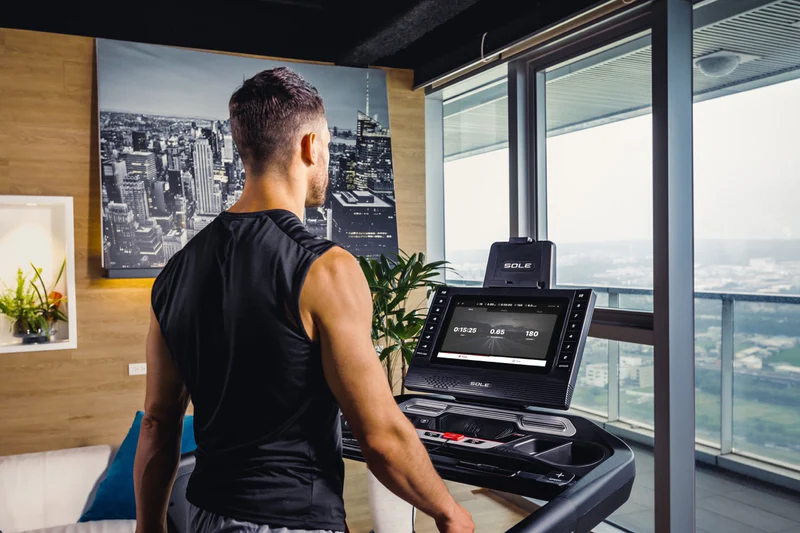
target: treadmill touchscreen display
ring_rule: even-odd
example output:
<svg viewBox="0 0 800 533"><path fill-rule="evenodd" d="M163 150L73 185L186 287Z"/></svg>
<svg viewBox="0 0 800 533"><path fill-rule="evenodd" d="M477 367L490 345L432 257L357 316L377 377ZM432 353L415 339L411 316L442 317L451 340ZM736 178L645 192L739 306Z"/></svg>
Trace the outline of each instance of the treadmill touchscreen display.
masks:
<svg viewBox="0 0 800 533"><path fill-rule="evenodd" d="M561 333L560 328L567 302L559 299L547 300L488 299L455 297L450 306L449 318L444 327L444 335L436 357L441 363L446 360L544 368L548 366L548 358L557 343Z"/></svg>

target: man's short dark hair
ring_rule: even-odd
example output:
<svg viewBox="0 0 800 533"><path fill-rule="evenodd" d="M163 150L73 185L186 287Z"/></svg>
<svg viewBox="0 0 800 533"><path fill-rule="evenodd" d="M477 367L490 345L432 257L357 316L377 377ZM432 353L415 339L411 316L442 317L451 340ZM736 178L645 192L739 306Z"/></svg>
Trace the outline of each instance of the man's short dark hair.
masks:
<svg viewBox="0 0 800 533"><path fill-rule="evenodd" d="M259 172L271 164L284 162L290 154L300 127L323 117L325 112L322 99L317 90L300 76L289 68L281 67L262 71L244 82L242 86L233 93L229 103L230 119L233 138L242 159L253 171Z"/></svg>

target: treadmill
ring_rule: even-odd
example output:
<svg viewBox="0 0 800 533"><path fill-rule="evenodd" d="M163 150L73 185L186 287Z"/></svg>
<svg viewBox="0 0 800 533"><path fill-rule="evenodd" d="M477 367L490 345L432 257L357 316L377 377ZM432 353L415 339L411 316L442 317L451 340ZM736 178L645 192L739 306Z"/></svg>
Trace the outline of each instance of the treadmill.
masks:
<svg viewBox="0 0 800 533"><path fill-rule="evenodd" d="M587 533L627 501L635 478L634 454L624 442L585 418L558 412L569 409L597 296L589 289L553 289L555 248L552 242L516 238L492 245L483 288L440 287L434 295L414 357L407 372L405 388L420 393L396 396L399 407L414 425L437 471L445 479L548 501L507 533ZM346 420L342 419L343 455L348 459L364 460Z"/></svg>

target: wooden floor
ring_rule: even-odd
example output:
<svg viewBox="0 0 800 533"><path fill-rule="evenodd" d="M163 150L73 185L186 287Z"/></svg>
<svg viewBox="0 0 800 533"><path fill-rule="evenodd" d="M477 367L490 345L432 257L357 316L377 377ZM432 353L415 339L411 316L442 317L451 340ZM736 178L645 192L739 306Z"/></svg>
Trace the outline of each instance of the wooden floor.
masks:
<svg viewBox="0 0 800 533"><path fill-rule="evenodd" d="M476 525L476 531L482 533L502 533L527 516L527 513L492 494L488 490L456 483L446 482L453 497L470 512ZM363 463L345 460L346 470L344 496L348 527L352 533L368 533L372 529L372 525L367 494L367 479L366 468ZM438 533L434 521L423 513L417 513L416 533Z"/></svg>

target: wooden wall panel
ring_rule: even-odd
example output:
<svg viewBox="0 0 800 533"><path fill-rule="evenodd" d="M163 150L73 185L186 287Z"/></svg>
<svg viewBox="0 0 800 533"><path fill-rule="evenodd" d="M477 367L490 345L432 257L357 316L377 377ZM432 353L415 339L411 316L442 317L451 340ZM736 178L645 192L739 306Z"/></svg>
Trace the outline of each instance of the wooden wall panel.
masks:
<svg viewBox="0 0 800 533"><path fill-rule="evenodd" d="M149 292L153 280L110 280L102 277L99 179L96 122L96 94L94 78L94 40L89 38L4 29L0 29L0 194L43 195L62 195L74 197L77 305L78 309L78 350L0 355L0 455L39 451L105 443L118 444L124 436L137 409L143 405L144 377L127 375L127 363L143 361L148 318ZM387 68L390 112L397 192L400 246L409 252L425 250L424 159L424 95L411 91L413 73Z"/></svg>

